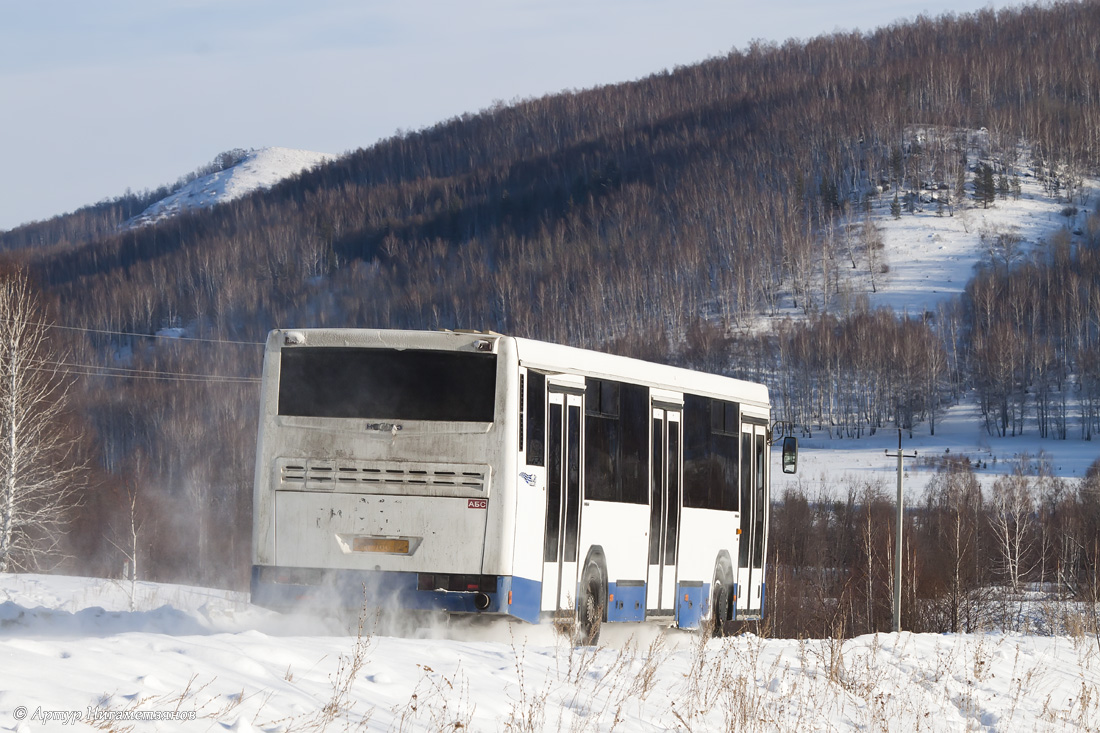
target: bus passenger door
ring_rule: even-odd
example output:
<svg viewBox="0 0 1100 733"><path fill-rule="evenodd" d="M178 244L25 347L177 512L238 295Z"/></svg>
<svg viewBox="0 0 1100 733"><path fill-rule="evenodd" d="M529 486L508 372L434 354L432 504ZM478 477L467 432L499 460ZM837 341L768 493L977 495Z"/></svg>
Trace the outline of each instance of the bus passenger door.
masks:
<svg viewBox="0 0 1100 733"><path fill-rule="evenodd" d="M581 454L583 408L583 395L557 391L552 383L548 386L547 461L547 493L544 541L544 564L542 594L542 609L560 612L574 610L577 591L578 542L580 518Z"/></svg>
<svg viewBox="0 0 1100 733"><path fill-rule="evenodd" d="M740 514L736 610L737 618L759 617L761 610L764 578L763 572L766 532L766 518L769 498L767 494L767 447L765 426L742 422L741 435Z"/></svg>
<svg viewBox="0 0 1100 733"><path fill-rule="evenodd" d="M647 588L647 610L668 613L675 611L676 573L680 511L682 505L681 472L682 441L681 436L681 410L654 406L652 410L652 435L650 496L649 565Z"/></svg>

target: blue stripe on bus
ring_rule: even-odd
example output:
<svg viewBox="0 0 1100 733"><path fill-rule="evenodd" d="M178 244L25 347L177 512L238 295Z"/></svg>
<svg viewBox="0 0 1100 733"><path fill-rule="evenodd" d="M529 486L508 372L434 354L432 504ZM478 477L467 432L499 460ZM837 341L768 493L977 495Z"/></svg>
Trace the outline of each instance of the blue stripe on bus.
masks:
<svg viewBox="0 0 1100 733"><path fill-rule="evenodd" d="M352 610L362 608L365 604L386 609L478 614L506 614L534 623L538 622L541 599L541 582L514 576L497 576L495 591L488 591L489 606L481 611L474 604L476 593L418 589L418 574L411 572L347 570L323 570L253 566L251 590L253 604L278 610L289 610L299 606ZM510 591L512 603L508 603Z"/></svg>
<svg viewBox="0 0 1100 733"><path fill-rule="evenodd" d="M323 570L254 566L252 574L252 602L257 605L284 611L300 606L352 610L361 609L365 604L394 610L437 611L460 614L490 614L509 615L531 623L539 622L542 591L541 582L517 576L497 576L494 591L488 591L489 606L481 611L474 604L476 593L417 589L417 573L387 571ZM639 622L645 620L646 587L644 583L627 581L621 585L612 581L608 586L607 622ZM676 607L676 625L681 628L698 628L709 604L710 584L696 582L677 584ZM740 590L736 584L735 617Z"/></svg>

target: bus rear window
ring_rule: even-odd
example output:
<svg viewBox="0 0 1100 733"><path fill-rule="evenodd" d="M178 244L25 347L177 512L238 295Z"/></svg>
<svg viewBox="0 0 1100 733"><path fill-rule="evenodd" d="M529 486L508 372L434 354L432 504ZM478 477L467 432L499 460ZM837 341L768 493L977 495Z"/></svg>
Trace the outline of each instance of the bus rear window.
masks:
<svg viewBox="0 0 1100 733"><path fill-rule="evenodd" d="M403 420L492 422L494 418L496 375L496 354L442 351L304 347L282 350L281 355L281 374L279 390L279 414L287 416Z"/></svg>

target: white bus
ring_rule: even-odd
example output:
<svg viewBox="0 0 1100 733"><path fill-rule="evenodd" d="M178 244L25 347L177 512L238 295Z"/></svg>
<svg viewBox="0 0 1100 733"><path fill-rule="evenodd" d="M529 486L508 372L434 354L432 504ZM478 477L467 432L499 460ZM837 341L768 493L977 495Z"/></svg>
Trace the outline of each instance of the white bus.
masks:
<svg viewBox="0 0 1100 733"><path fill-rule="evenodd" d="M266 344L254 492L252 600L260 605L282 610L305 602L360 608L364 602L402 610L509 616L529 621L576 619L580 636L594 641L602 623L661 619L682 628L762 616L769 501L769 397L763 385L569 347L491 333L312 329L272 331Z"/></svg>

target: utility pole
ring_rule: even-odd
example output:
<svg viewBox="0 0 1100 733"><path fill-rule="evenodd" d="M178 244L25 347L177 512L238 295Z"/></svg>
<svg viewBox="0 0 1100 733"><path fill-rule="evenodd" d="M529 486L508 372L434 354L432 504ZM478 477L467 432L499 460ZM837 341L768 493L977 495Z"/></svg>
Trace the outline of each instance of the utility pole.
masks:
<svg viewBox="0 0 1100 733"><path fill-rule="evenodd" d="M894 571L893 618L893 632L900 632L901 600L902 558L903 544L903 511L904 507L903 478L903 457L913 458L917 455L915 451L907 455L902 452L902 429L898 428L898 449L896 454L890 454L887 448L886 456L897 456L897 498L895 566Z"/></svg>

